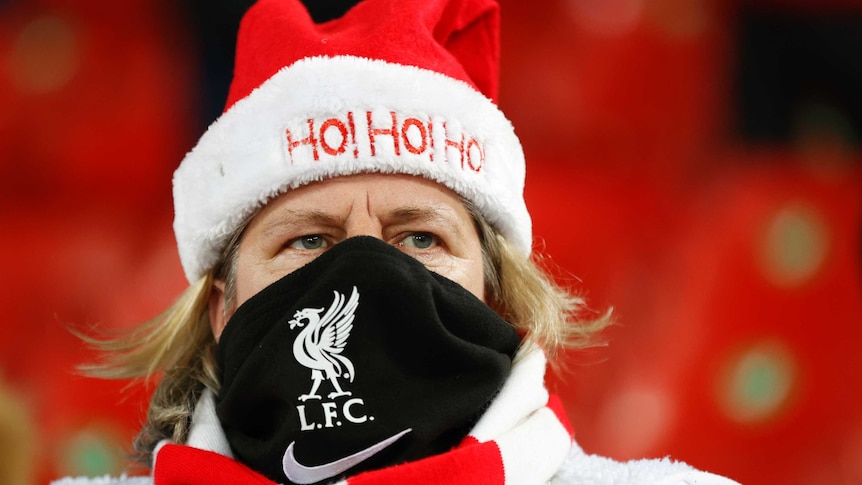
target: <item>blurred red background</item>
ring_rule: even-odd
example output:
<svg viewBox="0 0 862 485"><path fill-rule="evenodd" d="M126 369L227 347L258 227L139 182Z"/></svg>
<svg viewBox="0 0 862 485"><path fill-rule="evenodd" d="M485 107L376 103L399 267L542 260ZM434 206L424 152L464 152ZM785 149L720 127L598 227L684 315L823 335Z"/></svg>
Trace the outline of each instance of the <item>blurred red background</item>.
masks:
<svg viewBox="0 0 862 485"><path fill-rule="evenodd" d="M750 484L862 484L862 354L862 93L862 5L855 1L567 0L532 2L503 1L501 105L521 136L528 159L527 195L538 245L560 278L585 295L596 312L613 306L618 324L607 332L607 346L565 356L568 370L552 382L564 398L580 443L587 451L622 459L669 456ZM158 313L185 287L172 236L171 173L221 107L230 71L229 58L238 17L247 2L202 1L1 0L0 15L0 227L2 335L0 345L0 478L5 483L44 483L61 475L119 473L126 467L122 457L145 413L147 389L79 377L73 367L93 357L66 329L69 325L125 329Z"/></svg>

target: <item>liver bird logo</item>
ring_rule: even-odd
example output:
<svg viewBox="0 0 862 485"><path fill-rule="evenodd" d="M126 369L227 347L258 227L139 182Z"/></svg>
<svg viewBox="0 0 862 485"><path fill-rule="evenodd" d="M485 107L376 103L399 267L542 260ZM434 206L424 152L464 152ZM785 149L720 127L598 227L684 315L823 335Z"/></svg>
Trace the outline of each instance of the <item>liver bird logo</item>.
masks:
<svg viewBox="0 0 862 485"><path fill-rule="evenodd" d="M297 362L310 369L312 384L310 391L306 394L301 395L298 399L304 402L310 399L322 399L318 393L321 382L327 378L334 390L327 395L329 399L345 396L350 396L351 392L343 390L339 382L339 378L345 378L352 382L355 374L353 363L342 354L353 327L354 314L358 305L359 294L355 285L348 300L341 292L333 291L334 298L328 309L320 308L305 308L297 311L289 323L291 331L297 327L303 328L294 341L293 350Z"/></svg>

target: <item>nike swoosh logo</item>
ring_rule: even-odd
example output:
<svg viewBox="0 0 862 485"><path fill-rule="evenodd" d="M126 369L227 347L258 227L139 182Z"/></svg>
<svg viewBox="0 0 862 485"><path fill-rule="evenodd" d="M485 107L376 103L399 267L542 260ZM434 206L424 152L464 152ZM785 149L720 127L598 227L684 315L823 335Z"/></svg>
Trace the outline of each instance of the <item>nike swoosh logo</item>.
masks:
<svg viewBox="0 0 862 485"><path fill-rule="evenodd" d="M295 442L289 443L283 458L283 470L287 478L291 481L298 484L310 484L333 477L353 467L375 455L395 442L403 436L412 431L412 429L407 429L360 451L340 459L326 464L315 466L305 466L298 462L294 455Z"/></svg>

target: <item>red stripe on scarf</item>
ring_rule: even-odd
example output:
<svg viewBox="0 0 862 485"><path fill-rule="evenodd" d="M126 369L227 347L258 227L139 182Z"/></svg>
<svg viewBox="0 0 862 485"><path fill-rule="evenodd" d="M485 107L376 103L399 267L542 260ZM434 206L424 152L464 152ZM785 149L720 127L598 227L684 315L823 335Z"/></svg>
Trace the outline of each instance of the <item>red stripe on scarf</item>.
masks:
<svg viewBox="0 0 862 485"><path fill-rule="evenodd" d="M393 485L407 483L415 485L425 485L447 483L468 483L472 485L500 485L504 483L502 458L495 442L479 443L469 436L459 447L447 453L400 465L363 473L347 480L349 485ZM233 459L212 452L181 445L166 444L159 451L153 473L154 485L276 485L275 483Z"/></svg>
<svg viewBox="0 0 862 485"><path fill-rule="evenodd" d="M201 450L183 445L165 444L158 452L153 472L153 479L154 485L275 485L275 483L237 461L213 452Z"/></svg>
<svg viewBox="0 0 862 485"><path fill-rule="evenodd" d="M495 442L480 443L471 437L467 437L458 447L447 453L433 456L417 461L360 474L347 480L348 485L399 485L407 483L412 485L453 484L492 485L502 485L505 479L501 453Z"/></svg>

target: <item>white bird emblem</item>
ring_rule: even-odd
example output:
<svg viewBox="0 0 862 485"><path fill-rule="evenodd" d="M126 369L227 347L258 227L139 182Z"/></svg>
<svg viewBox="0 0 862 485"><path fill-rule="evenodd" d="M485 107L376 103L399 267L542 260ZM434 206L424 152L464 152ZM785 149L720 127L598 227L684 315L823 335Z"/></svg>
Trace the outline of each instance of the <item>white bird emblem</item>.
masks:
<svg viewBox="0 0 862 485"><path fill-rule="evenodd" d="M338 379L344 377L353 382L355 372L353 364L347 357L341 355L353 326L354 314L358 305L359 293L354 285L350 298L345 302L345 295L334 290L334 300L323 316L324 308L305 308L297 311L289 323L291 331L297 327L302 328L293 345L293 350L296 361L311 370L312 387L308 394L301 395L298 399L304 402L310 399L322 399L317 390L324 378L328 379L335 391L328 394L329 399L344 396L350 396L351 392L342 390Z"/></svg>

